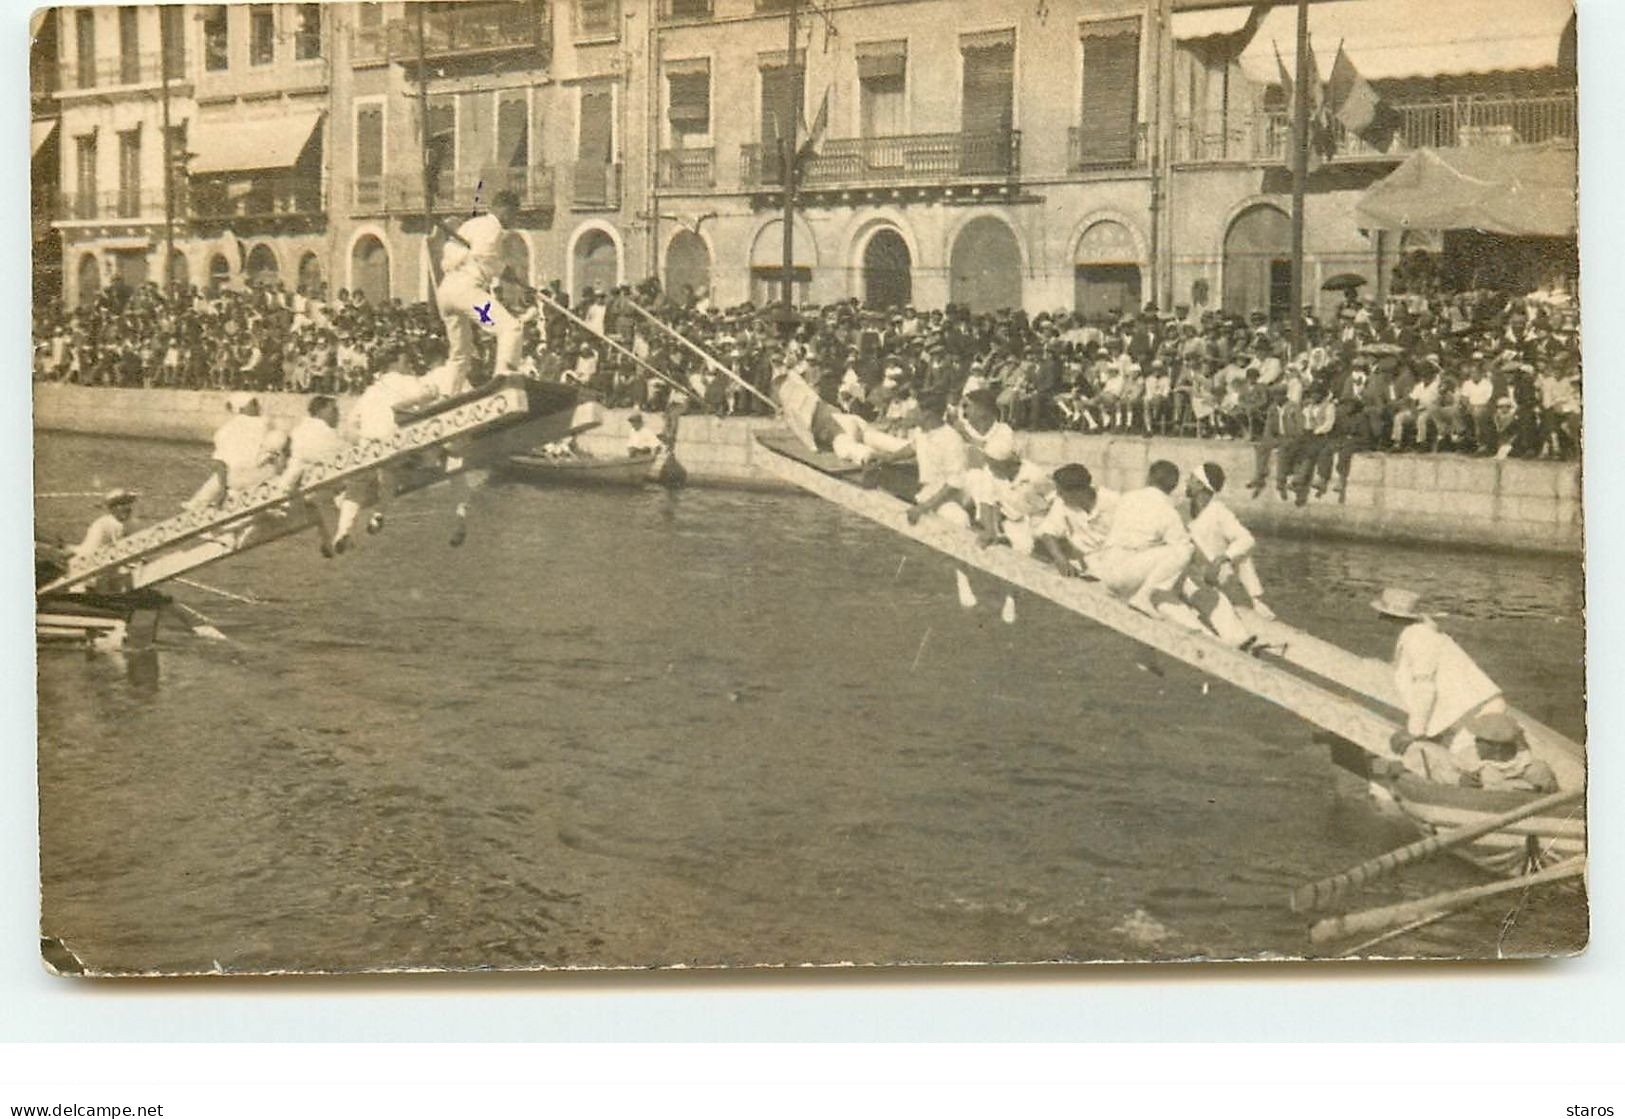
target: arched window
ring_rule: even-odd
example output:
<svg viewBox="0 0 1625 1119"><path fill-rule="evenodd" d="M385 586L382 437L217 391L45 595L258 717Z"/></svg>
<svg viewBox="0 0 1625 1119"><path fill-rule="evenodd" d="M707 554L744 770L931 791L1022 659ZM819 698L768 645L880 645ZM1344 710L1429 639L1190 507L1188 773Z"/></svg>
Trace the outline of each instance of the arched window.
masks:
<svg viewBox="0 0 1625 1119"><path fill-rule="evenodd" d="M866 244L863 257L863 275L864 301L867 306L878 308L892 308L905 306L912 302L912 258L906 242L896 230L883 228L874 233Z"/></svg>
<svg viewBox="0 0 1625 1119"><path fill-rule="evenodd" d="M351 289L364 295L369 303L375 306L387 302L390 294L390 262L387 248L379 238L370 233L359 238L352 247L351 266Z"/></svg>
<svg viewBox="0 0 1625 1119"><path fill-rule="evenodd" d="M709 293L711 264L709 248L701 237L689 230L681 230L672 238L666 253L664 286L668 294L680 301L686 301L691 295L696 298Z"/></svg>
<svg viewBox="0 0 1625 1119"><path fill-rule="evenodd" d="M279 274L278 262L272 249L267 245L262 243L254 246L247 255L246 272L249 282L256 285L271 283L277 279Z"/></svg>
<svg viewBox="0 0 1625 1119"><path fill-rule="evenodd" d="M1079 240L1074 260L1075 310L1089 319L1098 321L1134 313L1140 305L1142 276L1135 241L1129 229L1118 221L1102 220L1091 224Z"/></svg>
<svg viewBox="0 0 1625 1119"><path fill-rule="evenodd" d="M1226 311L1242 314L1267 310L1272 317L1288 314L1296 301L1291 295L1291 222L1287 214L1273 205L1261 204L1243 211L1232 223L1225 237L1224 260L1223 306Z"/></svg>
<svg viewBox="0 0 1625 1119"><path fill-rule="evenodd" d="M579 299L589 285L604 294L616 287L618 271L618 252L613 238L601 229L592 229L583 234L576 242L574 253L575 298Z"/></svg>
<svg viewBox="0 0 1625 1119"><path fill-rule="evenodd" d="M222 254L217 253L211 259L209 267L209 287L211 292L217 292L230 281L230 267L226 257Z"/></svg>
<svg viewBox="0 0 1625 1119"><path fill-rule="evenodd" d="M100 292L101 285L99 265L94 253L86 253L81 256L77 269L78 299L81 306L88 306L94 303Z"/></svg>
<svg viewBox="0 0 1625 1119"><path fill-rule="evenodd" d="M1020 308L1022 301L1022 283L1020 250L1013 231L1002 220L985 216L973 219L964 226L955 240L950 258L950 300L978 314L1009 308Z"/></svg>
<svg viewBox="0 0 1625 1119"><path fill-rule="evenodd" d="M776 219L767 223L757 234L751 249L751 300L760 306L781 302L782 293L783 261L783 219ZM799 305L809 300L813 269L817 263L814 235L799 217L793 227L791 274L793 303Z"/></svg>
<svg viewBox="0 0 1625 1119"><path fill-rule="evenodd" d="M313 296L317 294L323 282L321 264L318 255L314 252L307 252L302 257L299 264L298 281L299 289L308 296Z"/></svg>

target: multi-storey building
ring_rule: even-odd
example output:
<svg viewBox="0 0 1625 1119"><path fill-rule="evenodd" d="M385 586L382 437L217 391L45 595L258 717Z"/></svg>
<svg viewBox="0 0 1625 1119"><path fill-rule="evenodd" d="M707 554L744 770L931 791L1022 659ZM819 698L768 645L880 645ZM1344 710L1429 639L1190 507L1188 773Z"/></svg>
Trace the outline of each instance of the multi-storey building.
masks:
<svg viewBox="0 0 1625 1119"><path fill-rule="evenodd" d="M164 121L168 119L170 151L184 150L180 140L193 114L192 80L196 62L187 48L185 7L132 6L59 8L55 13L55 59L36 58L35 83L50 81L49 68L55 66L54 96L59 110L56 142L62 187L56 199L54 224L61 243L63 289L69 302L90 298L115 277L131 286L162 275L166 219L178 202L176 191L166 191Z"/></svg>
<svg viewBox="0 0 1625 1119"><path fill-rule="evenodd" d="M130 281L158 274L166 228L174 235L173 276L207 284L261 277L415 301L429 294L425 230L511 188L522 202L507 257L524 278L561 280L571 292L659 275L672 290L705 289L717 304L777 299L784 276L782 141L795 131L800 155L789 277L797 299L821 303L855 297L869 304L1079 310L1102 317L1142 305L1281 312L1295 301L1290 285L1290 126L1277 53L1292 65L1295 6L1167 0L800 0L791 44L790 0L395 0L385 3L59 9L40 49L56 56L35 78L55 81L60 126L38 117L35 152L61 167L56 219L69 299L93 293L115 272ZM1305 303L1332 273L1359 272L1380 287L1403 250L1444 246L1437 234L1363 232L1354 211L1361 193L1418 148L1573 143L1576 125L1572 11L1565 0L1461 0L1416 21L1401 0L1314 0L1309 11L1321 77L1340 45L1395 113L1394 136L1379 147L1332 125L1328 160L1308 177ZM167 110L174 163L165 224L162 117Z"/></svg>
<svg viewBox="0 0 1625 1119"><path fill-rule="evenodd" d="M31 18L30 81L31 135L31 251L33 267L33 296L36 301L60 299L62 260L61 235L54 225L60 194L61 152L58 103L55 95L58 77L57 54L57 12L53 9L40 9Z"/></svg>

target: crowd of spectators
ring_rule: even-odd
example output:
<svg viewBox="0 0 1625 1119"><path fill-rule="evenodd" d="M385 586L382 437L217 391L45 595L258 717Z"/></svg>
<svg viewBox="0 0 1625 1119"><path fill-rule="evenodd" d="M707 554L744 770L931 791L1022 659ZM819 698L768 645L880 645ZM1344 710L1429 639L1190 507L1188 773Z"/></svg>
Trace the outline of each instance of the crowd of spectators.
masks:
<svg viewBox="0 0 1625 1119"><path fill-rule="evenodd" d="M1339 458L1358 451L1446 451L1525 458L1578 456L1581 402L1577 312L1564 296L1430 292L1375 301L1351 292L1324 321L1305 310L1306 347L1294 355L1285 321L1215 312L1140 313L1096 323L1071 313L863 308L856 300L801 311L787 328L779 306L716 308L701 292L674 297L649 280L640 286L587 292L572 310L660 372L659 376L549 309L526 323L524 372L547 379L578 380L612 405L661 409L679 384L716 414L761 414L767 407L665 332L649 326L634 301L767 394L776 364L792 364L827 400L871 420L901 419L919 394L940 390L953 399L978 386L994 392L1002 418L1018 429L1192 436L1281 443L1303 436L1334 446ZM111 285L91 306L70 311L36 308L36 377L95 385L354 393L386 369L420 374L444 359L445 333L427 303L371 302L359 292L287 291L277 284L207 293L190 288L170 299L150 283L132 291ZM550 294L569 305L555 283Z"/></svg>

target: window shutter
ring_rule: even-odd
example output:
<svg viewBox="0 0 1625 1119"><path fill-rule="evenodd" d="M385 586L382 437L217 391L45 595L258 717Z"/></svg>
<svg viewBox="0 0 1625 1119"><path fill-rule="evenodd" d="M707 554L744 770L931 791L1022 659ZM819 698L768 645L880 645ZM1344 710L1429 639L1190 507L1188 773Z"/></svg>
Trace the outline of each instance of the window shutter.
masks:
<svg viewBox="0 0 1625 1119"><path fill-rule="evenodd" d="M963 54L962 131L968 134L1007 133L1013 126L1014 37L1011 32L993 32L963 38L961 44Z"/></svg>
<svg viewBox="0 0 1625 1119"><path fill-rule="evenodd" d="M674 128L682 131L703 133L710 130L710 82L709 73L703 70L668 74L669 93L668 120Z"/></svg>
<svg viewBox="0 0 1625 1119"><path fill-rule="evenodd" d="M1082 165L1132 163L1136 157L1138 121L1140 26L1138 18L1087 23L1080 28L1083 50L1082 99L1080 118L1078 159Z"/></svg>

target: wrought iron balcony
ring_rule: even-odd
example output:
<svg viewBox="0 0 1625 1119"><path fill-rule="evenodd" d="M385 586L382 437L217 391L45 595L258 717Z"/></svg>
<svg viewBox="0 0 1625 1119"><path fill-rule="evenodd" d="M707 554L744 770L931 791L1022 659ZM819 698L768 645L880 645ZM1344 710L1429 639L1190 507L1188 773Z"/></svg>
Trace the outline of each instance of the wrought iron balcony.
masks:
<svg viewBox="0 0 1625 1119"><path fill-rule="evenodd" d="M194 219L207 222L251 218L275 218L289 216L313 216L325 213L320 185L302 177L286 175L253 180L241 185L226 182L194 183L189 192L190 205L184 209ZM183 211L177 202L177 212Z"/></svg>
<svg viewBox="0 0 1625 1119"><path fill-rule="evenodd" d="M658 184L661 188L681 190L707 190L715 185L715 148L706 147L662 150L659 154L659 171Z"/></svg>
<svg viewBox="0 0 1625 1119"><path fill-rule="evenodd" d="M1068 168L1074 172L1106 171L1116 169L1138 169L1147 167L1147 126L1142 122L1124 134L1104 135L1097 130L1074 126L1069 129Z"/></svg>
<svg viewBox="0 0 1625 1119"><path fill-rule="evenodd" d="M423 11L421 52L425 59L439 60L516 51L547 51L551 46L550 5L533 0L464 0L445 4L426 3ZM391 58L411 65L420 54L418 14L389 23L386 47ZM359 32L356 39L357 59L362 59L362 50L374 47Z"/></svg>
<svg viewBox="0 0 1625 1119"><path fill-rule="evenodd" d="M826 140L818 152L802 158L798 169L801 187L865 186L910 183L941 183L974 179L1014 178L1020 171L1020 131L978 133L959 132ZM782 185L782 169L776 152L764 152L762 144L750 144L741 148L741 181L748 187Z"/></svg>
<svg viewBox="0 0 1625 1119"><path fill-rule="evenodd" d="M99 57L85 65L76 59L59 62L56 91L59 96L69 96L95 90L108 90L159 84L163 77L163 56L160 50L138 54L127 54L111 57ZM170 78L172 83L185 80L185 58L172 56L170 64Z"/></svg>
<svg viewBox="0 0 1625 1119"><path fill-rule="evenodd" d="M580 210L611 210L619 208L621 199L621 166L615 163L579 162L574 165L572 172L572 208Z"/></svg>
<svg viewBox="0 0 1625 1119"><path fill-rule="evenodd" d="M1335 121L1332 125L1331 144L1335 159L1398 160L1421 148L1443 148L1529 145L1577 138L1576 94L1571 91L1531 96L1464 96L1390 106L1394 115L1392 137L1382 148L1371 144ZM1292 121L1287 111L1278 111L1230 118L1184 118L1175 121L1175 161L1189 163L1270 163L1286 161L1292 139Z"/></svg>
<svg viewBox="0 0 1625 1119"><path fill-rule="evenodd" d="M163 221L165 214L163 190L114 190L91 192L62 192L59 196L57 221ZM180 208L182 199L177 196L177 216L183 212Z"/></svg>

